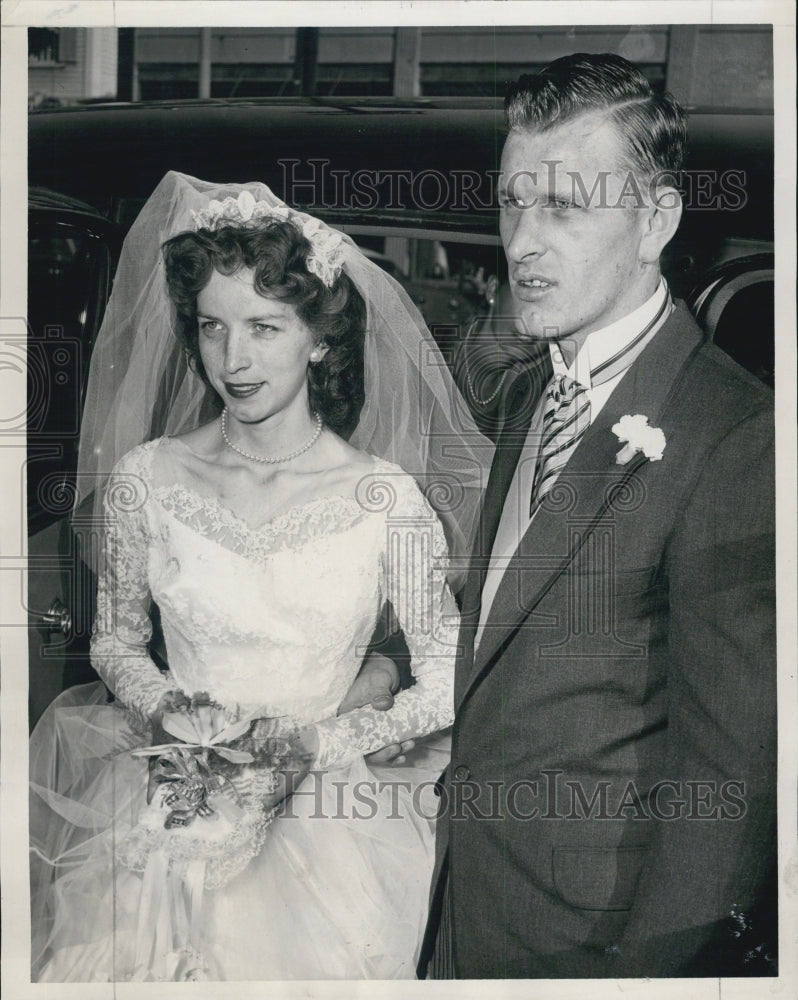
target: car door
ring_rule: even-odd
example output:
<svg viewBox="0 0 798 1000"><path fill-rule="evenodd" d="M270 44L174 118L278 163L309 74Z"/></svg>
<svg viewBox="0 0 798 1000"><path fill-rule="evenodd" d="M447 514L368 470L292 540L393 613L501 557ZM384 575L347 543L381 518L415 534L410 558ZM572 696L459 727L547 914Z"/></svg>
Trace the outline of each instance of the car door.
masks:
<svg viewBox="0 0 798 1000"><path fill-rule="evenodd" d="M87 656L94 601L94 580L78 552L81 531L74 532L70 518L75 497L79 426L91 351L107 299L120 245L117 227L86 207L85 212L57 196L31 192L28 240L28 437L26 471L28 537L27 608L29 627L29 720L32 727L48 704L65 686L92 678Z"/></svg>

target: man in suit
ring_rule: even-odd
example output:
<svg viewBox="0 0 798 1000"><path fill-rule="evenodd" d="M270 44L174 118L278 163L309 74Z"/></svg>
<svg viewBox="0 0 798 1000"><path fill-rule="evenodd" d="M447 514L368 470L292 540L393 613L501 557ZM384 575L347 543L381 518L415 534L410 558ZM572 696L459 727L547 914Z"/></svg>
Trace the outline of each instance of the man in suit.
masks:
<svg viewBox="0 0 798 1000"><path fill-rule="evenodd" d="M499 437L465 594L456 681L452 758L440 784L437 862L420 976L461 978L594 977L774 974L773 953L759 917L775 915L765 887L775 861L775 659L773 410L771 392L703 338L683 303L673 304L658 261L680 222L681 200L675 185L686 137L684 114L670 95L657 96L633 65L614 55L574 55L520 80L509 95L500 184L500 226L520 340L547 340L554 374L540 400L527 400L521 387L505 408L516 417Z"/></svg>

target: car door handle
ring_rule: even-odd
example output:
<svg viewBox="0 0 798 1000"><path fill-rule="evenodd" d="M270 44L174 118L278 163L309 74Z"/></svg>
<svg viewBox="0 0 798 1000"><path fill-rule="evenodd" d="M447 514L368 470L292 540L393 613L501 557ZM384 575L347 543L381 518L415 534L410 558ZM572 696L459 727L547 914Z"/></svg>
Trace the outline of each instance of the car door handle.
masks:
<svg viewBox="0 0 798 1000"><path fill-rule="evenodd" d="M69 635L72 628L72 615L70 609L57 597L52 600L50 607L47 612L41 616L42 623L46 625L53 631L60 631L65 635Z"/></svg>

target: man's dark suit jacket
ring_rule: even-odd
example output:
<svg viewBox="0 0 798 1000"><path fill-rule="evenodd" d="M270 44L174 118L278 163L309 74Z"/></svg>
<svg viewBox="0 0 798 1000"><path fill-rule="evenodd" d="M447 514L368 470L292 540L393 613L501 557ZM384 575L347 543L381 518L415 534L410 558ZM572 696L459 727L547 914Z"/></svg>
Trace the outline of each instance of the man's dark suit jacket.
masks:
<svg viewBox="0 0 798 1000"><path fill-rule="evenodd" d="M526 532L497 592L477 655L473 651L483 573L523 435L501 437L485 499L481 533L466 586L457 670L451 765L444 776L431 914L420 969L422 975L437 933L444 882L450 881L454 967L458 978L593 977L773 974L771 945L758 922L763 890L775 858L776 706L774 556L774 416L771 392L705 339L681 304L615 388ZM614 462L620 445L611 427L624 415L644 414L668 441L661 461Z"/></svg>

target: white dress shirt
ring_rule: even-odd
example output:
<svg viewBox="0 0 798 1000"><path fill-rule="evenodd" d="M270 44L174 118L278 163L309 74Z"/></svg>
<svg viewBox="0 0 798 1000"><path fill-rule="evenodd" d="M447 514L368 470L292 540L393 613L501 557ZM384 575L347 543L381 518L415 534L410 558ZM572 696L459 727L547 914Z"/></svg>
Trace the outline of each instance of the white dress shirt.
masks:
<svg viewBox="0 0 798 1000"><path fill-rule="evenodd" d="M482 592L480 619L475 639L475 651L479 646L490 610L501 580L523 536L531 523L530 504L541 435L546 397L545 392L538 402L503 507ZM567 375L585 387L590 403L590 418L592 423L628 370L628 367L601 384L594 387L589 374L601 364L623 350L656 316L668 294L667 284L662 278L655 292L640 308L608 326L589 334L569 367L557 342L551 342L550 347L554 376ZM654 336L670 314L667 310L649 337Z"/></svg>

